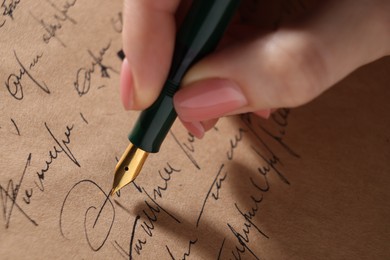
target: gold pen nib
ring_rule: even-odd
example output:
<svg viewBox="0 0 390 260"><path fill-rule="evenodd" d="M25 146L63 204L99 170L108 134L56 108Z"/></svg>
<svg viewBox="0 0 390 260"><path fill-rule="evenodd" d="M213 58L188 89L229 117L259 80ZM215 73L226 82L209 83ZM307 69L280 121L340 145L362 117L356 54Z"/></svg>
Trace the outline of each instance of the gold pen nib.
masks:
<svg viewBox="0 0 390 260"><path fill-rule="evenodd" d="M133 181L138 175L141 170L144 163L149 153L142 150L130 143L126 150L120 159L115 168L115 174L114 178L113 187L111 191L111 196L121 189L123 187Z"/></svg>

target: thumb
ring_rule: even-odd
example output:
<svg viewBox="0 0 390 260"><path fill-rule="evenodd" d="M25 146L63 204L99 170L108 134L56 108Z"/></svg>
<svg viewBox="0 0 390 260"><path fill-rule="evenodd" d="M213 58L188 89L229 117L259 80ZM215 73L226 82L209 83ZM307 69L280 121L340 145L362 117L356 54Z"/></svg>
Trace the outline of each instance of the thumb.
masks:
<svg viewBox="0 0 390 260"><path fill-rule="evenodd" d="M207 57L194 66L187 74L184 79L182 89L177 92L174 98L176 111L182 121L193 122L199 122L227 115L264 110L281 107L295 107L308 102L317 96L358 67L388 54L390 45L389 20L390 6L389 1L375 1L334 1L326 6L321 6L321 10L303 22L294 25L284 26L276 31L264 36L231 45Z"/></svg>

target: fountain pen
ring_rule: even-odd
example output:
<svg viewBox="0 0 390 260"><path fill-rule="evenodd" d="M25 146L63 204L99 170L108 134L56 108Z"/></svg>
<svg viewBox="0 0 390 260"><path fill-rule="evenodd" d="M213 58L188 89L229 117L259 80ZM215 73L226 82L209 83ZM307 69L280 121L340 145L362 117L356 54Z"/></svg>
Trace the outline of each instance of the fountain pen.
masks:
<svg viewBox="0 0 390 260"><path fill-rule="evenodd" d="M177 116L176 112L173 105L173 96L178 89L184 75L191 66L216 48L219 41L223 35L239 4L239 0L194 0L176 36L175 45L171 66L167 79L161 92L156 101L149 107L141 113L128 137L130 143L126 150L118 162L115 168L115 173L111 195L112 195L131 182L138 176L149 153L154 153L158 152L163 141L169 131Z"/></svg>

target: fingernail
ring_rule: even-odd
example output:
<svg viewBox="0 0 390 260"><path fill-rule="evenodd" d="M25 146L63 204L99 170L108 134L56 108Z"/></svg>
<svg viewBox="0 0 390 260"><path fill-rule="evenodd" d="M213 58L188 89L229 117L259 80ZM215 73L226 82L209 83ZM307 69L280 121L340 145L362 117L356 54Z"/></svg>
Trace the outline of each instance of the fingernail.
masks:
<svg viewBox="0 0 390 260"><path fill-rule="evenodd" d="M203 126L200 122L188 122L182 121L183 125L186 127L188 131L196 137L200 139L203 138L205 131L205 130Z"/></svg>
<svg viewBox="0 0 390 260"><path fill-rule="evenodd" d="M178 91L174 97L175 108L180 118L184 121L192 122L197 121L202 121L220 117L228 113L230 113L246 105L247 101L238 85L232 81L224 79L209 79L193 83L190 85Z"/></svg>
<svg viewBox="0 0 390 260"><path fill-rule="evenodd" d="M132 74L127 60L126 57L123 61L121 69L120 82L120 91L122 103L125 109L128 110L132 109L133 101L133 91L134 87Z"/></svg>
<svg viewBox="0 0 390 260"><path fill-rule="evenodd" d="M268 119L270 117L271 113L271 109L266 109L262 110L256 111L253 113L256 114L256 115L265 119Z"/></svg>

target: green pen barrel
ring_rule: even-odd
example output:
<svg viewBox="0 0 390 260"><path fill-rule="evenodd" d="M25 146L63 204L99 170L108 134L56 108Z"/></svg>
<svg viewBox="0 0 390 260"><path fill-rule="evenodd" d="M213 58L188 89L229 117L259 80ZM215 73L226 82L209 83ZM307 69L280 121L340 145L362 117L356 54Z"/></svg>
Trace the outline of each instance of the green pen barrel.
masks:
<svg viewBox="0 0 390 260"><path fill-rule="evenodd" d="M184 75L193 64L214 50L225 31L239 3L239 0L194 0L192 5L177 34L171 68L166 82L161 93L155 102L148 108L141 113L132 131L129 135L130 142L137 147L147 152L152 153L158 152L162 143L169 131L177 116L176 112L173 105L173 95L178 90L181 81Z"/></svg>

